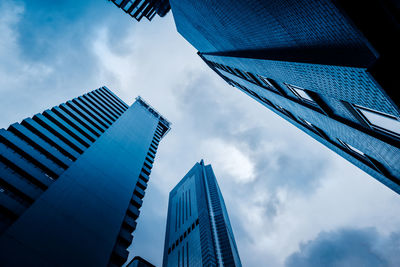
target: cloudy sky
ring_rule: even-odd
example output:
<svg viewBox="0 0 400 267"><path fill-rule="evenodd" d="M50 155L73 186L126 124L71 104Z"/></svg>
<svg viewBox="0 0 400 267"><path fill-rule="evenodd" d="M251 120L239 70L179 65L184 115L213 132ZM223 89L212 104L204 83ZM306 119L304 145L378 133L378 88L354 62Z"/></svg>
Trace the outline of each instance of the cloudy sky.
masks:
<svg viewBox="0 0 400 267"><path fill-rule="evenodd" d="M243 266L400 266L400 197L390 190L313 139L233 87L229 86L204 64L190 45L176 31L171 13L164 18L157 17L150 23L144 20L138 23L106 0L71 1L32 0L22 1L0 0L0 126L5 128L10 124L101 86L106 85L130 105L139 94L173 123L172 129L161 143L138 223L130 257L140 255L160 267L162 259L167 208L168 193L193 165L202 158L213 166L227 206Z"/></svg>

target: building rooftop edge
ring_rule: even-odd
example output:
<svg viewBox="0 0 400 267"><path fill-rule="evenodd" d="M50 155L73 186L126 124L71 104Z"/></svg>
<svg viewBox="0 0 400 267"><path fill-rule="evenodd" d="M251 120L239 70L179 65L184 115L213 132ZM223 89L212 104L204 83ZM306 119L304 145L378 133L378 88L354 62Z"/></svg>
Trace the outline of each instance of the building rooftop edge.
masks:
<svg viewBox="0 0 400 267"><path fill-rule="evenodd" d="M199 167L204 168L210 166L212 168L211 164L206 165L203 159L201 159L200 162L196 162L193 166L179 181L171 190L170 189L169 195L175 194L174 193L180 185L184 183L190 176L187 175L191 172L192 172L193 169L197 167L195 166L201 166Z"/></svg>
<svg viewBox="0 0 400 267"><path fill-rule="evenodd" d="M164 117L152 106L139 95L135 98L137 102L138 102L146 108L155 116L164 124L167 129L164 133L163 136L164 136L170 131L172 123L169 121Z"/></svg>
<svg viewBox="0 0 400 267"><path fill-rule="evenodd" d="M128 266L136 260L138 260L144 262L150 266L156 267L154 266L156 265L154 265L145 259L140 256L134 256L134 257L128 264Z"/></svg>

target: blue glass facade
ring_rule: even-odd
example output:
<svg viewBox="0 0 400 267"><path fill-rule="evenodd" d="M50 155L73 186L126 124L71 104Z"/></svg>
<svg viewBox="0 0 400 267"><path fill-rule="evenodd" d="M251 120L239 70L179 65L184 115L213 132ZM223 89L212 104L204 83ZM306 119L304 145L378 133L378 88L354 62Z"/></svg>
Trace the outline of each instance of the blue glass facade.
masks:
<svg viewBox="0 0 400 267"><path fill-rule="evenodd" d="M170 193L169 200L167 221L163 263L163 267L214 266L241 266L240 260L225 204L214 174L211 165L204 166L204 162L196 163L196 164L174 188Z"/></svg>
<svg viewBox="0 0 400 267"><path fill-rule="evenodd" d="M124 12L128 14L133 18L139 21L144 17L151 21L154 17L157 14L162 17L166 15L170 9L170 5L168 0L108 0L113 2L117 7L121 8Z"/></svg>
<svg viewBox="0 0 400 267"><path fill-rule="evenodd" d="M128 267L154 267L156 266L152 264L146 260L138 256L135 256L127 266Z"/></svg>
<svg viewBox="0 0 400 267"><path fill-rule="evenodd" d="M267 2L259 0L239 1L222 0L215 4L208 1L171 0L171 6L178 32L195 47L206 64L228 83L242 91L313 137L356 165L396 192L400 194L400 114L394 85L396 76L389 63L398 57L398 52L390 40L391 36L398 36L398 21L390 19L397 9L393 5L392 0L381 3L363 2L362 13L353 2L324 0L300 1L291 0ZM379 27L385 28L390 34L384 35L378 31ZM376 25L372 25L368 17L376 17Z"/></svg>
<svg viewBox="0 0 400 267"><path fill-rule="evenodd" d="M0 220L0 260L3 266L120 266L126 261L128 254L126 248L130 245L149 177L159 142L169 130L169 123L144 101L139 97L130 107L104 86L58 106L1 130Z"/></svg>

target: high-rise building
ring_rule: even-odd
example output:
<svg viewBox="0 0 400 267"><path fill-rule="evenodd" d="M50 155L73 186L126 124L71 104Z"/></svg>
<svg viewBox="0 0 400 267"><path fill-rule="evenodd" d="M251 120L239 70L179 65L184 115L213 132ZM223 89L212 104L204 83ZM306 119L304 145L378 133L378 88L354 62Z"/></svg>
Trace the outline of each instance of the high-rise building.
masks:
<svg viewBox="0 0 400 267"><path fill-rule="evenodd" d="M113 2L117 7L121 8L124 12L128 14L133 18L139 21L145 16L150 22L156 14L163 18L170 10L170 5L168 0L108 0Z"/></svg>
<svg viewBox="0 0 400 267"><path fill-rule="evenodd" d="M224 0L213 2L202 0L170 0L172 11L178 32L197 49L200 57L221 77L228 83L237 88L359 167L396 192L400 194L400 119L397 75L394 68L399 60L399 42L392 38L399 35L398 6L394 0L381 1L309 0L305 1L293 0L264 1L260 0L238 1Z"/></svg>
<svg viewBox="0 0 400 267"><path fill-rule="evenodd" d="M130 262L127 266L128 267L154 267L156 266L152 264L146 260L139 256L135 256Z"/></svg>
<svg viewBox="0 0 400 267"><path fill-rule="evenodd" d="M206 266L241 266L240 260L236 244L223 198L212 169L211 165L205 166L203 160L199 163L196 163L192 168L174 188L170 193L169 198L166 232L164 248L163 267L177 266L183 267Z"/></svg>
<svg viewBox="0 0 400 267"><path fill-rule="evenodd" d="M107 88L102 87L44 112L0 130L0 261L2 266L120 266L126 261L128 254L127 248L131 243L134 230L159 142L170 129L170 123L139 96L130 107Z"/></svg>

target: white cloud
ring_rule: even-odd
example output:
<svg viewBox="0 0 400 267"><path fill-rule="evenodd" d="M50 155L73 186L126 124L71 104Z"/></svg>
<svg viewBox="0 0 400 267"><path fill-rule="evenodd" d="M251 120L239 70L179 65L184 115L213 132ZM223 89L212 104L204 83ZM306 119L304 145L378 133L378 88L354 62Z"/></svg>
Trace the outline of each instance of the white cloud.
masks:
<svg viewBox="0 0 400 267"><path fill-rule="evenodd" d="M322 231L330 231L345 227L357 229L371 227L376 228L379 233L386 236L399 230L400 218L397 212L400 208L400 200L397 194L388 190L387 188L341 158L334 157L326 174L321 179L321 185L316 191L309 195L300 194L289 189L279 189L276 197L279 204L278 211L274 217L269 217L266 211L267 203L273 199L273 195L266 193L269 189L256 186L251 198L241 199L236 204L239 208L240 223L246 231L245 236L251 237L251 241L239 244L239 248L248 256L251 252L256 258L273 257L276 261L276 266L283 266L286 257L298 250L299 244L315 238ZM255 261L249 266L256 266Z"/></svg>
<svg viewBox="0 0 400 267"><path fill-rule="evenodd" d="M163 236L165 227L167 198L170 190L198 160L204 158L207 164L212 164L226 202L243 266L263 266L267 262L272 266L283 266L286 257L297 250L300 243L315 238L319 232L346 226L375 227L386 234L396 230L400 217L397 213L400 203L392 192L299 130L234 88L227 85L207 69L181 37L168 31L174 30L171 16L148 24L138 24L122 42L133 45L131 49L126 49L124 54L116 53L103 42L108 38L101 34L95 44L95 51L103 67L113 74L114 78L109 80L109 86L128 101L138 94L143 96L174 124L171 131L161 143L145 198L145 203L164 203L156 209L143 206L132 248L135 254L145 256L156 264L161 262ZM318 186L310 185L309 180L318 180Z"/></svg>
<svg viewBox="0 0 400 267"><path fill-rule="evenodd" d="M23 18L25 11L24 5L9 1L3 1L0 5L0 30L1 34L0 43L0 63L0 87L4 90L11 92L13 88L17 87L22 83L27 83L33 80L37 82L45 79L52 74L53 70L51 66L38 62L26 62L20 55L21 52L17 43L19 35L18 31L16 30L18 25Z"/></svg>
<svg viewBox="0 0 400 267"><path fill-rule="evenodd" d="M116 14L101 19L128 28L123 36L113 36L113 29L105 24L98 24L85 34L90 50L74 49L68 46L56 52L54 64L28 60L19 52L17 23L31 23L21 20L24 11L21 6L1 6L0 11L0 72L0 97L2 109L0 119L2 127L104 84L130 104L137 95L141 95L173 123L172 129L160 145L134 238L134 254L141 255L157 265L161 264L168 193L193 165L202 158L213 166L227 205L243 266L282 266L286 257L298 249L300 242L314 239L322 231L331 231L338 227L375 227L380 234L387 235L399 229L400 221L400 198L387 188L321 145L238 90L229 86L210 70L205 65L186 41L176 33L171 14L162 19L156 17L151 23L144 21L137 23L111 4L93 1L97 4L90 9L107 9L103 14ZM79 59L86 60L87 53L93 53L93 58L83 68ZM68 61L70 51L74 60ZM68 29L76 27L72 22ZM88 16L88 21L93 21L93 17Z"/></svg>
<svg viewBox="0 0 400 267"><path fill-rule="evenodd" d="M211 139L203 141L203 146L205 146L204 151L207 151L208 156L207 160L213 165L215 170L219 173L223 173L224 175L228 175L233 178L236 183L247 183L252 181L255 179L254 168L253 164L247 155L242 151L234 145L228 143L223 140L219 139ZM221 180L223 177L220 177Z"/></svg>

